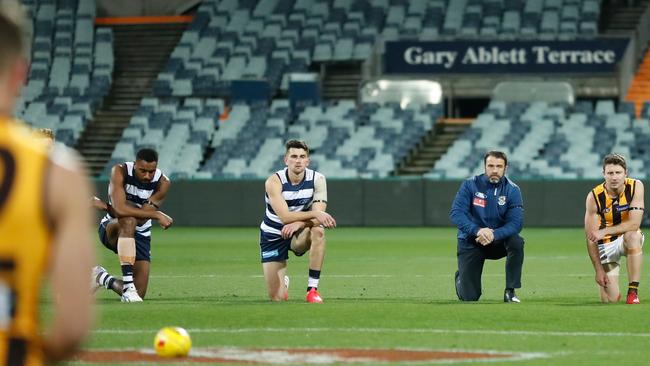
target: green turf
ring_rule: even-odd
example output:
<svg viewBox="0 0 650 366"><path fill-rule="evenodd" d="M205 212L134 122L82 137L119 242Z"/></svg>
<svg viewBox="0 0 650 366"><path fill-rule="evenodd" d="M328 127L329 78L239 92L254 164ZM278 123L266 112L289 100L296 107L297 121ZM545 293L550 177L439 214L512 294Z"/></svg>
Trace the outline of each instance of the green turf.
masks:
<svg viewBox="0 0 650 366"><path fill-rule="evenodd" d="M319 289L326 302L320 305L305 304L304 299L307 276L307 258L290 257L288 272L292 280L289 303L275 304L267 301L259 260L258 229L173 228L167 232L154 231L152 273L147 299L141 304L123 304L107 290L98 293L96 330L85 348L94 349L149 348L157 328L176 324L190 330L195 348L210 347L313 347L396 348L450 350L484 350L546 353L546 358L507 362L528 365L579 365L648 364L650 357L650 282L647 268L642 277L640 294L642 305L600 305L591 265L587 256L581 229L527 229L521 234L526 238L523 288L517 292L523 302L519 304L503 304L502 299L504 280L504 260L487 262L483 279L483 295L479 303L459 303L455 296L452 279L456 266L455 230L422 228L341 228L327 231L328 249ZM112 272L118 273L117 257L97 244L100 262ZM623 266L621 280L624 290L627 277Z"/></svg>

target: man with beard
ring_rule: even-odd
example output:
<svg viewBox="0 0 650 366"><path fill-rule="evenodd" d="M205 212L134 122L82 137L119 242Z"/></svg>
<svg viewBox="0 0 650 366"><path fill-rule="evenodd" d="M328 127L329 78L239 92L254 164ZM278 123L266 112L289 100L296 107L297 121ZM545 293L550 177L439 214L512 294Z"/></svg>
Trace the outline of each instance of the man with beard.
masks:
<svg viewBox="0 0 650 366"><path fill-rule="evenodd" d="M515 293L515 289L521 287L521 277L524 255L524 240L519 234L523 225L523 203L519 187L505 176L507 169L507 155L499 151L488 151L484 157L485 173L469 178L463 182L453 202L449 217L458 228L458 247L457 251L458 269L455 275L455 285L458 298L462 301L477 301L481 295L481 277L485 259L498 259L506 257L506 282L504 294L504 302L513 303L521 302Z"/></svg>

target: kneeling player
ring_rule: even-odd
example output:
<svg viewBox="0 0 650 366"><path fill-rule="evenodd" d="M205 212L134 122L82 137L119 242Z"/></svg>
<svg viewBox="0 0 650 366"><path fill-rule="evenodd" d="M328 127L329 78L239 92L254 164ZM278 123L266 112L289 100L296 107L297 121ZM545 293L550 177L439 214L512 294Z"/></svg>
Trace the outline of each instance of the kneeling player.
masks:
<svg viewBox="0 0 650 366"><path fill-rule="evenodd" d="M624 158L616 153L605 156L603 163L603 175L606 181L592 189L586 198L585 230L587 241L588 252L596 273L595 279L600 287L600 295L602 302L607 303L617 302L620 298L618 281L620 268L620 258L626 255L628 277L629 281L626 304L639 304L638 291L639 281L641 276L643 235L639 229L644 209L644 187L641 181L627 177L626 163Z"/></svg>
<svg viewBox="0 0 650 366"><path fill-rule="evenodd" d="M119 256L122 272L122 281L116 279L100 266L94 267L92 280L96 288L102 286L119 294L123 302L141 302L147 291L149 277L150 261L151 219L155 219L166 230L173 222L172 218L158 210L165 198L171 183L157 167L158 155L153 149L143 149L137 152L136 161L117 164L112 168L109 189L110 202L107 204L96 198L92 201L95 207L108 213L101 220L98 231L101 243Z"/></svg>
<svg viewBox="0 0 650 366"><path fill-rule="evenodd" d="M261 259L269 297L274 301L287 300L289 281L286 272L289 249L299 256L309 250L309 276L306 301L312 303L319 303L323 301L317 290L325 252L325 241L324 228L330 228L336 225L334 218L325 212L327 199L326 183L323 175L313 170L307 169L309 162L308 148L303 141L291 140L286 143L285 163L287 167L270 176L265 182L266 198L266 210L264 219L260 226Z"/></svg>

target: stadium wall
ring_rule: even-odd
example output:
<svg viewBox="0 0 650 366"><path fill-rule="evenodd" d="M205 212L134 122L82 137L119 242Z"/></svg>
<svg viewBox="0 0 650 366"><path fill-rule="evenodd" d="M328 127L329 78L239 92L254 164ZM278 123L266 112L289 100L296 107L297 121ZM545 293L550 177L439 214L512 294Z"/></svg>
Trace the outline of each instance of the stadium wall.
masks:
<svg viewBox="0 0 650 366"><path fill-rule="evenodd" d="M461 182L430 180L419 178L396 178L377 180L328 180L328 211L332 213L340 226L451 226L448 216L451 203ZM162 210L172 216L177 226L213 226L230 227L259 225L263 214L264 181L260 180L175 180ZM583 225L586 193L599 182L578 180L562 181L558 180L546 181L516 181L522 190L525 208L525 225L529 227L578 227ZM97 180L96 184L99 197L107 199L107 181Z"/></svg>

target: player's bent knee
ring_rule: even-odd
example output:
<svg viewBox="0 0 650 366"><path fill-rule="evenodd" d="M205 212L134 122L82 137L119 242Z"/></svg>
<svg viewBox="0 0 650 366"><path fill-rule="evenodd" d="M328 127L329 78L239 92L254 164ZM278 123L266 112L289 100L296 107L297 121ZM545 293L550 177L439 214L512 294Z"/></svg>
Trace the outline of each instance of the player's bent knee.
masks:
<svg viewBox="0 0 650 366"><path fill-rule="evenodd" d="M310 233L311 233L312 239L320 239L324 238L325 234L325 232L324 228L323 228L319 226L311 228Z"/></svg>
<svg viewBox="0 0 650 366"><path fill-rule="evenodd" d="M524 242L523 238L518 235L512 235L506 239L508 249L518 251L523 250Z"/></svg>
<svg viewBox="0 0 650 366"><path fill-rule="evenodd" d="M642 245L643 237L641 233L637 232L629 232L624 234L624 240L625 252L627 256L633 256L642 254Z"/></svg>
<svg viewBox="0 0 650 366"><path fill-rule="evenodd" d="M277 292L273 293L269 292L269 299L274 302L278 302L285 301L285 300L284 296L279 295Z"/></svg>
<svg viewBox="0 0 650 366"><path fill-rule="evenodd" d="M642 241L643 236L640 232L636 231L629 231L631 232L626 232L624 235L624 240L627 246L627 244L629 244L633 246L640 246Z"/></svg>
<svg viewBox="0 0 650 366"><path fill-rule="evenodd" d="M477 295L473 294L469 296L462 296L464 295L459 296L459 300L465 302L474 302L479 300L480 296L480 294Z"/></svg>
<svg viewBox="0 0 650 366"><path fill-rule="evenodd" d="M463 290L461 286L461 288L459 288L457 293L459 300L466 302L470 302L477 301L480 299L481 293L480 291L475 291L469 290L471 291Z"/></svg>
<svg viewBox="0 0 650 366"><path fill-rule="evenodd" d="M620 299L621 298L620 293L618 294L613 295L611 294L601 294L601 302L606 304L613 303L617 303Z"/></svg>
<svg viewBox="0 0 650 366"><path fill-rule="evenodd" d="M131 217L125 217L117 219L121 230L126 231L135 231L135 229L137 225L137 221L135 218Z"/></svg>
<svg viewBox="0 0 650 366"><path fill-rule="evenodd" d="M323 248L325 244L325 238L324 229L320 227L316 227L311 229L311 235L310 239L312 249L315 248Z"/></svg>

